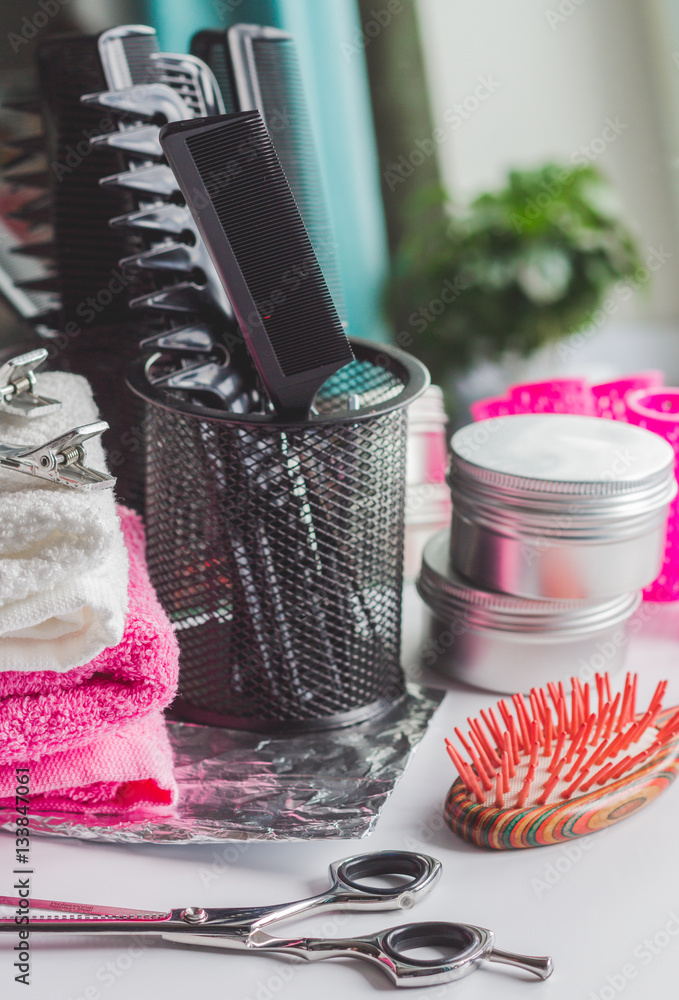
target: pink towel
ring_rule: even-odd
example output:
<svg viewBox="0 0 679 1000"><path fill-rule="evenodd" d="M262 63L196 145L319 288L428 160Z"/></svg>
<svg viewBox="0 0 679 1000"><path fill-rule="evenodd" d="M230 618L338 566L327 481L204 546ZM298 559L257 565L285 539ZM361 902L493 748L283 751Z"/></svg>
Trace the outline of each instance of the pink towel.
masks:
<svg viewBox="0 0 679 1000"><path fill-rule="evenodd" d="M64 812L70 813L123 814L128 818L132 812L169 813L177 798L177 789L172 770L172 754L162 714L158 709L148 715L101 736L88 745L55 753L29 765L29 813ZM7 809L12 819L15 811L16 765L0 765L0 810Z"/></svg>
<svg viewBox="0 0 679 1000"><path fill-rule="evenodd" d="M119 515L130 562L128 611L123 638L118 646L106 648L88 664L63 673L48 671L7 671L0 674L0 764L24 766L47 755L90 745L100 737L169 704L175 693L178 675L178 645L168 617L159 604L146 569L144 532L140 517L131 511L119 506Z"/></svg>

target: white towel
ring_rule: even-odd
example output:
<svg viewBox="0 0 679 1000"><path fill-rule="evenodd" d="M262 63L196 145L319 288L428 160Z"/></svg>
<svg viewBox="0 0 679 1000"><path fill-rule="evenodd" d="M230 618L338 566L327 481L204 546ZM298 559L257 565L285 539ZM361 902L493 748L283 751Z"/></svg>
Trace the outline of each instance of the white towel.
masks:
<svg viewBox="0 0 679 1000"><path fill-rule="evenodd" d="M116 511L113 490L88 492L71 489L0 468L0 670L66 670L85 664L105 647L117 645L122 636L127 599L127 559ZM100 419L87 381L80 376L63 373L38 373L36 392L63 401L60 409L44 419L24 420L0 414L0 442L38 446L75 427ZM100 439L86 442L87 464L96 470L107 471Z"/></svg>

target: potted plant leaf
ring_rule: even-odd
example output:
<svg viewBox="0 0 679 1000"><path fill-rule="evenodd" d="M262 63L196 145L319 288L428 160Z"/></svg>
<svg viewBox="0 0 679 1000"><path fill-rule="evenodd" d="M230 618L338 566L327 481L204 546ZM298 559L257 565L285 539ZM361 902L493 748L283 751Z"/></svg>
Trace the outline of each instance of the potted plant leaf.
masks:
<svg viewBox="0 0 679 1000"><path fill-rule="evenodd" d="M420 357L428 365L438 383L449 389L452 382L480 360L496 360L508 355L525 356L545 344L567 336L582 328L614 284L632 276L640 264L636 243L620 214L612 188L595 166L566 167L550 164L533 171L511 171L503 189L481 195L465 207L454 206L439 187L422 191L412 205L406 234L396 252L386 294L387 314L395 330L396 341Z"/></svg>

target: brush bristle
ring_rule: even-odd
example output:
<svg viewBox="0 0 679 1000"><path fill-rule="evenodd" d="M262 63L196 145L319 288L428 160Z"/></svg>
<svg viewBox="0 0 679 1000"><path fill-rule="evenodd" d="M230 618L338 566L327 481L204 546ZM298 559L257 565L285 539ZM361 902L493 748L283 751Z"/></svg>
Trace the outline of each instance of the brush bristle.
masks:
<svg viewBox="0 0 679 1000"><path fill-rule="evenodd" d="M511 697L512 712L505 698L497 702L497 714L493 709L483 710L477 719L468 718L468 736L454 729L465 754L446 739L447 750L469 794L477 803L502 809L510 809L559 804L612 783L640 767L679 733L679 711L660 727L656 725L668 681L660 681L645 713L636 714L637 676L627 673L623 692L612 698L609 675L596 675L594 689L572 677L570 699L566 697L563 685L548 684L547 689L531 689L527 704L524 696L517 694Z"/></svg>

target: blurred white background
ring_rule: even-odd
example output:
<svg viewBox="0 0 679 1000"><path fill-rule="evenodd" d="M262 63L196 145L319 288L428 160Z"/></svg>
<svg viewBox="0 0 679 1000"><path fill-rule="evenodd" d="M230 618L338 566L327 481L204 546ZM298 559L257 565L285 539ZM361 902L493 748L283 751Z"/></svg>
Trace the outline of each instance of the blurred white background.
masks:
<svg viewBox="0 0 679 1000"><path fill-rule="evenodd" d="M446 129L447 137L438 147L441 174L448 189L463 200L501 184L508 168L526 168L551 160L563 163L593 162L610 178L619 196L626 220L638 237L643 258L656 249L666 259L640 293L621 305L614 317L577 343L542 350L528 361L484 366L462 380L462 395L470 397L497 391L510 381L574 372L602 379L639 368L662 367L669 383L679 384L679 3L675 0L534 0L509 3L505 0L416 0L434 125Z"/></svg>

